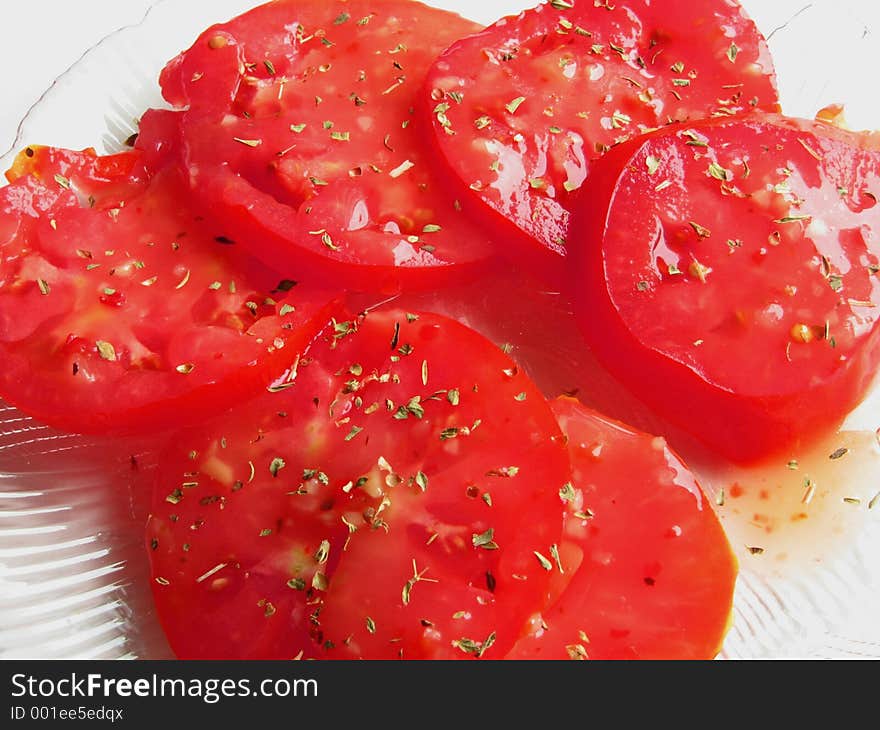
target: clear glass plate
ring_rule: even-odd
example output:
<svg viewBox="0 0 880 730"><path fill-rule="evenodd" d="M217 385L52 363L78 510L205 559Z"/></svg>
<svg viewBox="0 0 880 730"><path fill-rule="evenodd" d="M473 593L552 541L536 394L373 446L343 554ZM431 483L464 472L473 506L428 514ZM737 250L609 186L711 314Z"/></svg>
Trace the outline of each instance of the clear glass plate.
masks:
<svg viewBox="0 0 880 730"><path fill-rule="evenodd" d="M0 658L164 658L172 656L157 624L151 600L142 536L150 478L154 466L155 442L90 438L58 433L0 403ZM780 465L749 472L710 464L704 452L683 438L677 443L717 502L722 489L727 498L717 507L741 562L733 625L721 656L732 658L827 657L880 657L880 511L880 452L875 431L880 424L880 390L876 389L838 433L811 454L798 455L798 471ZM120 30L100 43L55 82L22 122L14 151L30 143L114 151L120 149L146 107L163 105L156 81L163 64L192 42L201 30L252 6L253 0L159 1L141 24ZM879 11L870 0L746 0L743 4L769 39L779 74L784 109L789 115L810 117L828 103L845 103L851 127L880 129L880 98L866 89L865 76L880 65ZM515 295L508 322L471 322L491 335L513 342L526 365L555 373L541 384L548 388L578 379L571 334L559 332L558 347L537 357L515 315L529 307L564 311L568 305L554 292ZM530 0L494 0L477 4L456 0L434 0L434 4L486 22L535 4ZM665 426L634 410L636 424L660 432ZM594 381L582 389L597 402L604 401ZM845 458L830 461L829 455L843 445L851 448ZM14 150L0 160L3 171L10 166ZM465 318L454 303L440 307Z"/></svg>

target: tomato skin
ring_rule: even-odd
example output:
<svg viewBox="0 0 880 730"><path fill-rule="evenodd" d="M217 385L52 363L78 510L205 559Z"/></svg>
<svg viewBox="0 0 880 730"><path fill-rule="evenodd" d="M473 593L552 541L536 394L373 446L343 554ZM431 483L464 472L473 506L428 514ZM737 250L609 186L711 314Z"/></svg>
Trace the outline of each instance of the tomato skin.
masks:
<svg viewBox="0 0 880 730"><path fill-rule="evenodd" d="M376 310L363 319L337 323L301 360L294 384L176 438L161 461L147 536L157 610L175 653L185 658L460 659L503 656L545 598L550 577L533 555L559 541L563 509L557 493L571 472L566 450L553 415L539 391L496 346L457 322L435 315ZM192 614L206 618L197 633L192 630Z"/></svg>
<svg viewBox="0 0 880 730"><path fill-rule="evenodd" d="M782 454L837 426L865 394L880 361L880 334L871 302L877 296L876 276L871 273L878 263L876 195L880 195L880 139L875 135L859 135L824 124L769 115L751 120L717 120L673 127L621 146L601 160L590 183L591 205L582 207L573 228L578 246L572 281L577 282L577 317L590 345L609 370L647 404L727 458L741 462L754 462ZM652 190L667 177L673 184L660 192ZM650 175L647 160L664 162Z"/></svg>
<svg viewBox="0 0 880 730"><path fill-rule="evenodd" d="M393 0L378 6L365 0L285 1L266 4L204 32L192 47L168 65L161 78L165 98L181 109L182 163L198 203L215 218L218 234L242 243L269 266L286 265L350 288L381 292L438 286L452 278L468 278L485 271L495 250L486 232L473 225L450 195L446 180L431 175L422 144L424 134L412 111L424 73L435 55L460 35L477 30L476 25L453 14L413 2Z"/></svg>
<svg viewBox="0 0 880 730"><path fill-rule="evenodd" d="M179 115L165 109L155 109L151 108L146 111L139 120L137 136L134 141L134 148L140 152L142 164L150 174L155 174L170 164L176 163L180 153L180 140Z"/></svg>
<svg viewBox="0 0 880 730"><path fill-rule="evenodd" d="M551 405L567 438L574 471L560 553L564 573L555 572L550 604L534 627L505 658L514 659L676 659L699 660L715 658L729 627L738 564L716 515L692 473L666 445L665 441L612 421L569 398L560 398Z"/></svg>
<svg viewBox="0 0 880 730"><path fill-rule="evenodd" d="M420 103L420 116L433 126L432 155L440 170L457 183L464 208L515 246L515 255L548 278L564 278L570 213L596 159L619 142L674 121L779 109L772 61L764 39L737 3L726 0L669 0L663 3L633 0L604 4L580 0L561 10L548 3L504 19L485 30L457 41L433 63Z"/></svg>
<svg viewBox="0 0 880 730"><path fill-rule="evenodd" d="M0 389L4 398L49 425L67 431L87 433L147 433L195 422L261 390L284 371L338 308L331 295L304 287L282 298L270 296L263 274L235 264L234 254L208 239L184 205L185 189L173 170L166 168L151 175L139 151L99 158L91 149L81 152L32 146L21 154L8 175L12 183L0 191L0 352L4 360Z"/></svg>

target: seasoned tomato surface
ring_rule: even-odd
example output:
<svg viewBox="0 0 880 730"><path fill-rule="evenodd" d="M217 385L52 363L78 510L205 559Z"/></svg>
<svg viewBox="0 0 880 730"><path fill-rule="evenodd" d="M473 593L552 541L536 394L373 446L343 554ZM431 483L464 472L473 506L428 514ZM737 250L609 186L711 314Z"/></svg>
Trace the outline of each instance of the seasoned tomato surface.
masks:
<svg viewBox="0 0 880 730"><path fill-rule="evenodd" d="M431 129L414 115L414 106L428 67L435 57L456 39L479 28L454 14L407 1L279 0L205 31L191 48L169 64L162 75L163 92L171 103L189 110L182 114L183 159L193 190L215 218L219 232L248 246L253 253L275 267L284 262L306 270L316 270L339 284L373 291L435 284L484 264L493 250L485 234L467 219L447 190L448 185L429 171L423 144Z"/></svg>
<svg viewBox="0 0 880 730"><path fill-rule="evenodd" d="M575 275L579 300L577 311L585 336L610 369L648 404L725 455L738 460L752 460L783 450L837 425L864 395L880 360L878 317L880 248L877 197L880 193L880 138L847 132L829 125L771 116L750 121L726 120L679 126L620 147L601 161L591 183L592 198L583 205L573 229L579 252Z"/></svg>
<svg viewBox="0 0 880 730"><path fill-rule="evenodd" d="M34 146L22 152L8 176L12 183L0 191L0 351L3 359L0 388L3 397L46 423L75 432L148 432L198 420L256 393L287 367L330 318L327 295L272 278L237 259L221 243L208 236L196 216L188 211L184 186L170 168L149 175L137 151L102 158L90 151L78 152Z"/></svg>
<svg viewBox="0 0 880 730"><path fill-rule="evenodd" d="M553 568L552 600L548 609L535 619L528 635L520 640L508 658L525 659L711 659L718 653L729 625L737 563L718 520L694 476L661 438L638 432L608 419L567 397L553 402L553 409L567 438L574 480L561 491L567 507L563 540L556 555L545 556Z"/></svg>
<svg viewBox="0 0 880 730"><path fill-rule="evenodd" d="M617 143L674 121L744 113L756 108L774 111L778 108L772 63L765 41L737 3L726 0L619 0L614 2L575 1L546 3L515 17L505 18L484 31L458 41L435 62L428 74L422 109L433 125L441 166L459 180L462 197L526 250L556 254L542 257L549 268L558 267L568 248L569 213L595 159Z"/></svg>
<svg viewBox="0 0 880 730"><path fill-rule="evenodd" d="M551 409L533 384L497 346L457 322L436 315L376 310L364 319L336 323L299 363L296 375L276 383L275 391L212 423L181 435L162 461L147 538L159 614L173 648L180 657L380 659L499 658L509 650L546 599L550 574L536 557L560 542L563 510L558 491L570 476L569 457Z"/></svg>

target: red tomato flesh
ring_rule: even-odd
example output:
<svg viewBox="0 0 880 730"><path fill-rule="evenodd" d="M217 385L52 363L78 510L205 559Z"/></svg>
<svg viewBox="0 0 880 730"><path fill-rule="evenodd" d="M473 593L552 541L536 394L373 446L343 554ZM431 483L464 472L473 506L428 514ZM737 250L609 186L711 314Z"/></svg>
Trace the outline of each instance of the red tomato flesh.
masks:
<svg viewBox="0 0 880 730"><path fill-rule="evenodd" d="M181 425L224 410L239 398L252 396L281 373L330 318L327 295L298 288L289 294L261 291L221 244L207 237L195 216L180 202L186 198L184 186L170 170L148 177L137 151L100 158L91 151L77 152L32 146L23 151L8 174L11 184L0 191L0 350L4 363L0 378L2 396L40 420L64 430L95 433L144 432ZM288 290L295 282L287 281L279 286Z"/></svg>
<svg viewBox="0 0 880 730"><path fill-rule="evenodd" d="M178 437L162 460L147 537L158 612L172 647L179 657L211 658L454 659L504 656L546 598L550 576L535 557L535 550L546 555L561 535L563 506L557 494L570 475L568 455L552 412L536 387L498 347L463 325L437 315L375 310L363 320L335 323L326 340L315 345L300 363L295 379L230 414Z"/></svg>
<svg viewBox="0 0 880 730"><path fill-rule="evenodd" d="M567 248L570 211L595 159L615 144L674 121L742 113L755 108L777 111L778 105L773 68L766 42L738 4L727 0L623 0L612 2L579 1L546 4L500 21L484 31L458 41L435 62L427 76L424 103L434 129L436 146L443 168L460 181L463 200L478 203L473 207L527 252L544 254L542 263L549 270L560 267Z"/></svg>
<svg viewBox="0 0 880 730"><path fill-rule="evenodd" d="M188 108L181 119L185 164L194 193L216 219L219 233L248 245L253 253L274 267L286 263L318 272L340 284L371 291L431 285L455 272L471 272L493 252L485 235L462 214L440 180L431 175L423 150L427 127L414 118L413 105L432 59L455 39L480 27L451 13L404 0L389 0L379 4L366 0L282 0L259 7L223 25L206 30L193 46L167 66L161 78L164 96L175 106Z"/></svg>
<svg viewBox="0 0 880 730"><path fill-rule="evenodd" d="M676 127L622 146L601 160L591 181L590 196L573 227L579 260L574 268L578 295L577 313L586 339L609 369L651 407L729 458L747 462L780 452L837 425L864 395L880 361L880 295L877 197L880 193L880 136L850 133L822 123L789 120L771 115L763 119L715 121Z"/></svg>
<svg viewBox="0 0 880 730"><path fill-rule="evenodd" d="M574 480L564 493L567 509L559 563L554 565L554 600L507 658L524 659L711 659L717 654L729 626L737 564L719 521L692 473L667 446L664 439L638 432L604 417L567 397L551 404L567 439Z"/></svg>

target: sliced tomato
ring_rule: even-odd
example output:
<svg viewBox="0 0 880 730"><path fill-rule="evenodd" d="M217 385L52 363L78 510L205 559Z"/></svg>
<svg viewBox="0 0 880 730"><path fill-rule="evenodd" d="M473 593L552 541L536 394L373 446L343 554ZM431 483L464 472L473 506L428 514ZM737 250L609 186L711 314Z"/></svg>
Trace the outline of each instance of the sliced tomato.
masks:
<svg viewBox="0 0 880 730"><path fill-rule="evenodd" d="M563 541L554 564L553 600L507 658L524 659L711 659L718 653L729 624L738 565L720 523L692 473L668 447L663 439L639 432L604 417L567 397L553 402L553 409L567 438L574 479L561 493L567 505Z"/></svg>
<svg viewBox="0 0 880 730"><path fill-rule="evenodd" d="M617 148L597 166L590 197L573 229L580 260L574 268L579 301L576 308L585 335L607 367L649 405L724 455L742 461L755 460L797 445L837 425L864 395L880 361L880 282L878 278L880 214L880 137L842 131L830 125L770 117L751 120L721 120L673 128Z"/></svg>
<svg viewBox="0 0 880 730"><path fill-rule="evenodd" d="M756 108L777 111L778 101L770 55L764 39L738 4L729 0L617 0L613 2L575 1L549 3L504 19L484 31L458 41L435 62L427 77L423 112L432 122L441 165L460 182L462 199L483 215L549 271L560 268L567 249L570 212L578 191L590 173L592 162L616 143L674 121L742 113Z"/></svg>
<svg viewBox="0 0 880 730"><path fill-rule="evenodd" d="M429 64L456 37L478 30L478 26L451 13L404 0L389 0L378 5L370 0L283 0L263 5L223 25L212 27L162 72L162 90L170 103L187 109L181 120L185 165L194 193L216 220L217 233L242 243L271 266L294 265L300 270L315 270L341 284L371 291L435 284L455 273L471 273L493 252L486 235L464 216L446 190L446 182L431 175L422 147L428 128L414 117L414 105Z"/></svg>
<svg viewBox="0 0 880 730"><path fill-rule="evenodd" d="M498 347L461 324L437 315L374 311L363 320L335 323L327 339L311 348L293 380L279 382L275 391L208 425L179 436L162 461L147 537L158 612L173 649L180 657L247 658L426 659L499 658L511 647L545 599L550 577L534 553L546 554L561 536L563 506L557 494L570 475L567 451L551 410L534 385Z"/></svg>
<svg viewBox="0 0 880 730"><path fill-rule="evenodd" d="M209 238L184 204L186 189L171 170L149 176L137 151L99 158L93 151L78 152L30 146L19 157L9 174L11 184L0 190L0 347L4 363L0 380L2 397L48 424L75 432L146 432L190 422L221 411L239 399L252 396L281 373L330 318L329 296L303 288L270 294L262 274L252 276L221 243ZM285 281L278 288L289 290L296 282Z"/></svg>

